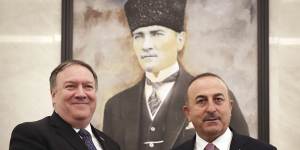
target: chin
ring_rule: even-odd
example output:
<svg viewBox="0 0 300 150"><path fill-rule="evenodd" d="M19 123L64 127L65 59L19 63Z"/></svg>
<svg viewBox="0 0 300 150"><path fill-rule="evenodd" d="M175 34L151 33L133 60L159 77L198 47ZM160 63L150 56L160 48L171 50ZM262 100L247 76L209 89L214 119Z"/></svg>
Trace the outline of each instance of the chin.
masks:
<svg viewBox="0 0 300 150"><path fill-rule="evenodd" d="M159 67L160 68L156 62L147 62L149 63L144 63L143 67L145 71L150 72L152 72L159 71Z"/></svg>
<svg viewBox="0 0 300 150"><path fill-rule="evenodd" d="M152 67L146 67L144 68L145 72L152 72L153 71Z"/></svg>
<svg viewBox="0 0 300 150"><path fill-rule="evenodd" d="M90 118L91 115L90 111L81 111L79 112L78 110L77 112L73 114L73 117L79 120L83 120L89 118Z"/></svg>
<svg viewBox="0 0 300 150"><path fill-rule="evenodd" d="M214 133L212 134L217 133L222 131L222 128L218 125L212 125L204 127L206 130L206 132L210 133Z"/></svg>

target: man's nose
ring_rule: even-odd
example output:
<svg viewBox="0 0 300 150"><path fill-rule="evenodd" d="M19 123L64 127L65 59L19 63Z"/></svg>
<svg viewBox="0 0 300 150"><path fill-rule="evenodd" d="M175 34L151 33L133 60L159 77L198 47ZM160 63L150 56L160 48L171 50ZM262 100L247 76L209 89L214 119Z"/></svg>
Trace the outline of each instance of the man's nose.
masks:
<svg viewBox="0 0 300 150"><path fill-rule="evenodd" d="M208 102L207 109L208 112L215 112L216 110L216 106L213 100L209 100Z"/></svg>
<svg viewBox="0 0 300 150"><path fill-rule="evenodd" d="M79 86L76 91L76 93L75 98L80 99L86 99L87 97L84 89L83 86Z"/></svg>
<svg viewBox="0 0 300 150"><path fill-rule="evenodd" d="M143 44L143 51L149 51L153 49L153 42L151 38L152 37L146 36L145 36Z"/></svg>

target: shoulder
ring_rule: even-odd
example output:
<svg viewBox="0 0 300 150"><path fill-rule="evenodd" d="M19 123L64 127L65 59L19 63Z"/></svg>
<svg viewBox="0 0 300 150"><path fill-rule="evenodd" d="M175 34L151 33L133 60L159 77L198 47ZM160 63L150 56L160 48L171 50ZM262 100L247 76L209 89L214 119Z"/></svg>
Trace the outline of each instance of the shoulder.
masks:
<svg viewBox="0 0 300 150"><path fill-rule="evenodd" d="M175 85L179 85L181 88L181 89L185 89L185 88L187 89L190 82L194 77L183 68L181 67L179 71L179 75L176 82L178 83Z"/></svg>
<svg viewBox="0 0 300 150"><path fill-rule="evenodd" d="M144 80L139 81L137 84L136 84L131 87L128 88L118 93L109 99L106 104L106 107L109 107L113 105L114 106L119 103L125 103L126 105L126 101L130 101L134 99L137 99L139 94L141 94L143 92L144 86Z"/></svg>
<svg viewBox="0 0 300 150"><path fill-rule="evenodd" d="M172 149L173 150L190 150L194 149L195 141L195 135L194 137L189 140L188 140L180 145Z"/></svg>
<svg viewBox="0 0 300 150"><path fill-rule="evenodd" d="M32 134L37 133L35 132L31 132L32 130L36 131L36 130L45 128L49 125L50 117L48 117L50 116L46 117L40 120L32 122L25 122L18 125L14 128L12 134L18 132Z"/></svg>
<svg viewBox="0 0 300 150"><path fill-rule="evenodd" d="M184 67L180 67L179 72L179 78L182 80L190 81L191 80L195 77L192 75L187 71L186 70Z"/></svg>
<svg viewBox="0 0 300 150"><path fill-rule="evenodd" d="M275 149L277 148L272 145L265 143L264 142L253 138L248 136L240 135L235 133L231 144L234 145L240 145L237 147L243 147L247 149L251 149L264 150L277 150Z"/></svg>
<svg viewBox="0 0 300 150"><path fill-rule="evenodd" d="M18 148L25 149L30 149L41 148L43 144L41 143L45 143L43 136L44 137L45 137L45 133L49 133L51 131L48 131L49 127L49 117L47 117L38 121L32 122L28 122L22 123L16 126L13 130L11 135L10 144L10 149L20 149Z"/></svg>

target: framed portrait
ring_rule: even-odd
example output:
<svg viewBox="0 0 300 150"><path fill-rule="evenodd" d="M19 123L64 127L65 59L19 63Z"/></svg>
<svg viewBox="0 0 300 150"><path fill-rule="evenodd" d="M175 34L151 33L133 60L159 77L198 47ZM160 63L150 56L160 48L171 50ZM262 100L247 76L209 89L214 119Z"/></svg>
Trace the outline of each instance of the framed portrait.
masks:
<svg viewBox="0 0 300 150"><path fill-rule="evenodd" d="M248 0L226 0L222 1L212 0L188 0L186 5L184 23L184 28L186 32L186 40L182 55L179 58L182 65L190 74L195 75L206 72L212 72L218 74L225 80L235 96L249 129L250 136L263 140L268 142L269 137L268 88L268 1ZM72 0L68 1L63 1L62 48L62 60L73 58L82 60L93 66L99 76L98 105L92 121L97 128L101 129L103 126L103 115L106 102L112 97L118 93L128 88L133 86L143 78L144 72L140 66L136 55L133 49L132 38L131 32L126 17L124 10L124 5L127 0Z"/></svg>

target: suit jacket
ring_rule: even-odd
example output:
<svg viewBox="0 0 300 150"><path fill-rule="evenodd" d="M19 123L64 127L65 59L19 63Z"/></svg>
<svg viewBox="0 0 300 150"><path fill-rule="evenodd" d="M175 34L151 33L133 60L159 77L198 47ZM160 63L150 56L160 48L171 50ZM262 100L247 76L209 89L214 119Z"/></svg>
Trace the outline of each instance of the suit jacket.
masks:
<svg viewBox="0 0 300 150"><path fill-rule="evenodd" d="M230 150L276 150L277 148L271 145L255 139L248 136L241 135L233 131L232 130L233 134L232 140L230 146ZM193 136L195 137L187 141L181 145L173 149L174 150L194 150L195 140L196 142L196 136Z"/></svg>
<svg viewBox="0 0 300 150"><path fill-rule="evenodd" d="M122 150L138 150L140 130L140 119L142 115L142 111L146 111L141 109L142 105L142 101L144 98L145 76L142 80L132 87L123 91L118 94L114 96L107 102L105 107L103 127L103 132L110 136L114 140L119 144ZM182 110L183 105L185 103L188 85L193 77L180 67L179 75L171 91L169 100L171 100L167 114L167 118L166 131L164 139L164 150L171 149L171 148L180 144L193 137L195 132L193 128L187 128L188 122ZM239 108L235 108L238 110L232 110L237 113L232 115L233 120L239 120L236 121L237 125L242 125L242 129L248 132L248 128L246 123Z"/></svg>
<svg viewBox="0 0 300 150"><path fill-rule="evenodd" d="M62 119L59 115L54 112L52 115L38 121L22 123L15 127L12 133L10 141L10 150L88 150L88 149L83 141L80 137L71 126ZM119 146L107 136L103 133L91 126L92 131L104 150L119 150Z"/></svg>

